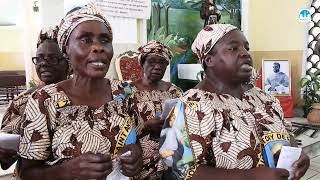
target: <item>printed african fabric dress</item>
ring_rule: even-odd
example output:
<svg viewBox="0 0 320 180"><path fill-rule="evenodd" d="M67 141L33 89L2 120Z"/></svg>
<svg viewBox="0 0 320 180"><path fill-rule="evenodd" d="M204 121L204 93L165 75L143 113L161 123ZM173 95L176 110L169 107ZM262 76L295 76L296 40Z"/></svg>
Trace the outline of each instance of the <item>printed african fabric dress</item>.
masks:
<svg viewBox="0 0 320 180"><path fill-rule="evenodd" d="M28 98L33 91L34 90L28 90L26 91L25 91L20 94L10 102L8 107L5 112L3 116L0 133L1 132L3 132L11 134L20 134L21 121L23 120L23 116L26 104L27 104Z"/></svg>
<svg viewBox="0 0 320 180"><path fill-rule="evenodd" d="M5 112L3 117L1 126L0 133L16 134L20 134L22 132L21 128L21 124L22 126L24 119L25 121L24 114L25 108L29 97L38 87L24 91L16 97L10 102L8 107ZM22 162L18 159L14 172L12 175L11 179L14 180L20 179L19 174L20 167L21 163Z"/></svg>
<svg viewBox="0 0 320 180"><path fill-rule="evenodd" d="M98 108L94 108L84 105L73 105L71 101L58 85L54 84L46 86L35 92L28 101L26 108L26 118L25 123L21 126L25 129L21 135L19 151L20 156L27 159L36 160L42 160L51 165L80 155L89 151L94 153L109 154L113 155L117 153L120 148L127 144L134 143L136 136L134 128L135 126L127 111L128 104L126 97L130 95L130 91L128 83L115 80L110 80L113 98L113 100Z"/></svg>
<svg viewBox="0 0 320 180"><path fill-rule="evenodd" d="M272 152L283 145L288 145L290 141L289 133L291 130L285 127L289 127L290 123L284 120L282 109L278 100L274 97L265 93L260 89L254 87L244 93L241 99L239 99L227 94L220 95L196 89L192 89L185 93L185 94L171 111L162 130L160 140L160 154L164 161L165 165L172 170L173 179L191 179L192 175L200 164L203 164L217 168L230 169L249 169L260 166L266 166L268 158L264 157L266 149L271 145L275 145Z"/></svg>
<svg viewBox="0 0 320 180"><path fill-rule="evenodd" d="M132 102L132 110L135 117L138 121L137 133L139 134L139 138L141 146L143 150L143 161L144 165L141 173L139 179L160 179L161 173L163 166L161 162L158 161L160 160L159 153L159 135L154 135L149 133L143 126L144 122L149 120L155 117L160 117L162 110L162 104L165 100L177 98L181 96L182 92L179 88L172 84L167 91L154 90L150 91L139 91L134 85L132 88L133 93L131 98Z"/></svg>

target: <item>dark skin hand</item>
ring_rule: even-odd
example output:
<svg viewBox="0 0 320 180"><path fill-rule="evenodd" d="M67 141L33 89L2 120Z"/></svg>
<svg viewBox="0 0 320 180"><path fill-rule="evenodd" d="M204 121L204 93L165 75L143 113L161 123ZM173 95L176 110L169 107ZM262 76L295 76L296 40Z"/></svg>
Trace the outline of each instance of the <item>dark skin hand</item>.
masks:
<svg viewBox="0 0 320 180"><path fill-rule="evenodd" d="M93 179L105 179L112 171L112 163L110 155L104 155L99 153L95 154L91 152L86 153L62 163L51 166L44 165L44 161L38 161L32 160L22 159L22 173L21 175L22 179L31 179L35 180L40 179L45 179L49 180L54 179L67 179L65 180L74 179L82 180Z"/></svg>
<svg viewBox="0 0 320 180"><path fill-rule="evenodd" d="M155 117L145 122L144 123L145 128L151 132L158 134L160 134L164 121L160 120L160 118L159 117Z"/></svg>
<svg viewBox="0 0 320 180"><path fill-rule="evenodd" d="M136 175L141 171L143 163L142 158L142 150L140 146L136 144L128 144L130 145L125 145L120 151L119 156L121 167L122 174L129 177L132 177ZM127 151L131 151L131 155L129 156L122 156L121 158L121 154L123 154L127 152Z"/></svg>
<svg viewBox="0 0 320 180"><path fill-rule="evenodd" d="M285 169L278 168L258 167L260 168L256 168L248 171L251 171L251 179L268 180L287 180L289 176L289 172Z"/></svg>
<svg viewBox="0 0 320 180"><path fill-rule="evenodd" d="M101 179L105 179L112 171L112 165L111 156L109 155L104 155L99 153L95 154L90 152L88 152L65 163L64 163L63 167L72 179Z"/></svg>
<svg viewBox="0 0 320 180"><path fill-rule="evenodd" d="M14 150L0 148L0 158L1 168L5 170L9 168L17 159L18 156L16 151Z"/></svg>
<svg viewBox="0 0 320 180"><path fill-rule="evenodd" d="M237 180L288 180L289 174L288 170L277 168L273 168L261 167L248 170L230 169L220 169L207 166L202 166L198 167L195 173L192 178L194 180L202 180L207 179L224 180L228 179Z"/></svg>
<svg viewBox="0 0 320 180"><path fill-rule="evenodd" d="M294 162L293 166L294 170L293 180L297 180L301 178L306 172L308 169L310 165L310 158L303 152L302 152L299 159L298 160Z"/></svg>

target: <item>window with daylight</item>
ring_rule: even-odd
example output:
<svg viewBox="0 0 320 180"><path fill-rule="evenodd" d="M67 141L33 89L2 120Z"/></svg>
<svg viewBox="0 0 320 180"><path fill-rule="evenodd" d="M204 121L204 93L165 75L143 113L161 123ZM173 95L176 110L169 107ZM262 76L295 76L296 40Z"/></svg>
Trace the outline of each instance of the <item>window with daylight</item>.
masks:
<svg viewBox="0 0 320 180"><path fill-rule="evenodd" d="M0 26L1 28L16 27L20 27L22 24L22 0L1 0L0 3L1 10L0 13Z"/></svg>

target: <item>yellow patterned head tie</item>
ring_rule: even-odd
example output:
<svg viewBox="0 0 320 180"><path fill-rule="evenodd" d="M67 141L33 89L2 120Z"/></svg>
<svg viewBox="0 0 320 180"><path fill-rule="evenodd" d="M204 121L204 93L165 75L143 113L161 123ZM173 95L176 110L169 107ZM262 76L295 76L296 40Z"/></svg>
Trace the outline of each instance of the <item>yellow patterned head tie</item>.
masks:
<svg viewBox="0 0 320 180"><path fill-rule="evenodd" d="M76 10L65 16L62 20L60 24L58 35L58 42L59 46L64 53L65 51L65 46L66 46L71 33L78 25L86 21L98 21L104 24L112 35L112 31L110 23L107 20L100 11L94 1L90 1L87 5Z"/></svg>
<svg viewBox="0 0 320 180"><path fill-rule="evenodd" d="M46 40L51 40L55 42L55 43L59 43L57 41L57 36L59 29L59 28L57 25L56 27L52 28L54 27L43 28L40 32L38 37L37 46L37 47Z"/></svg>
<svg viewBox="0 0 320 180"><path fill-rule="evenodd" d="M170 48L158 41L153 40L151 41L150 41L145 45L138 48L138 54L139 52L138 59L139 63L142 65L141 59L147 55L155 55L161 57L163 57L169 64L172 57L173 56L171 51Z"/></svg>
<svg viewBox="0 0 320 180"><path fill-rule="evenodd" d="M229 32L238 28L232 25L228 24L211 24L213 25L208 25L203 28L198 34L192 45L192 50L198 57L199 62L202 64L204 59L217 42Z"/></svg>

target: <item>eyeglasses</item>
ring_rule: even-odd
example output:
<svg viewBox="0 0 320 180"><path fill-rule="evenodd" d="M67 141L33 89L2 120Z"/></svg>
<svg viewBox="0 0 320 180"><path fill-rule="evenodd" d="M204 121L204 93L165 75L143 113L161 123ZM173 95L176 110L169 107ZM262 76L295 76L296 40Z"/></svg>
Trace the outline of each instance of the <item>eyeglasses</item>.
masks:
<svg viewBox="0 0 320 180"><path fill-rule="evenodd" d="M55 65L59 64L59 62L65 58L61 57L50 57L46 58L42 57L32 57L32 62L36 65L37 65L45 61L49 64L51 65Z"/></svg>

